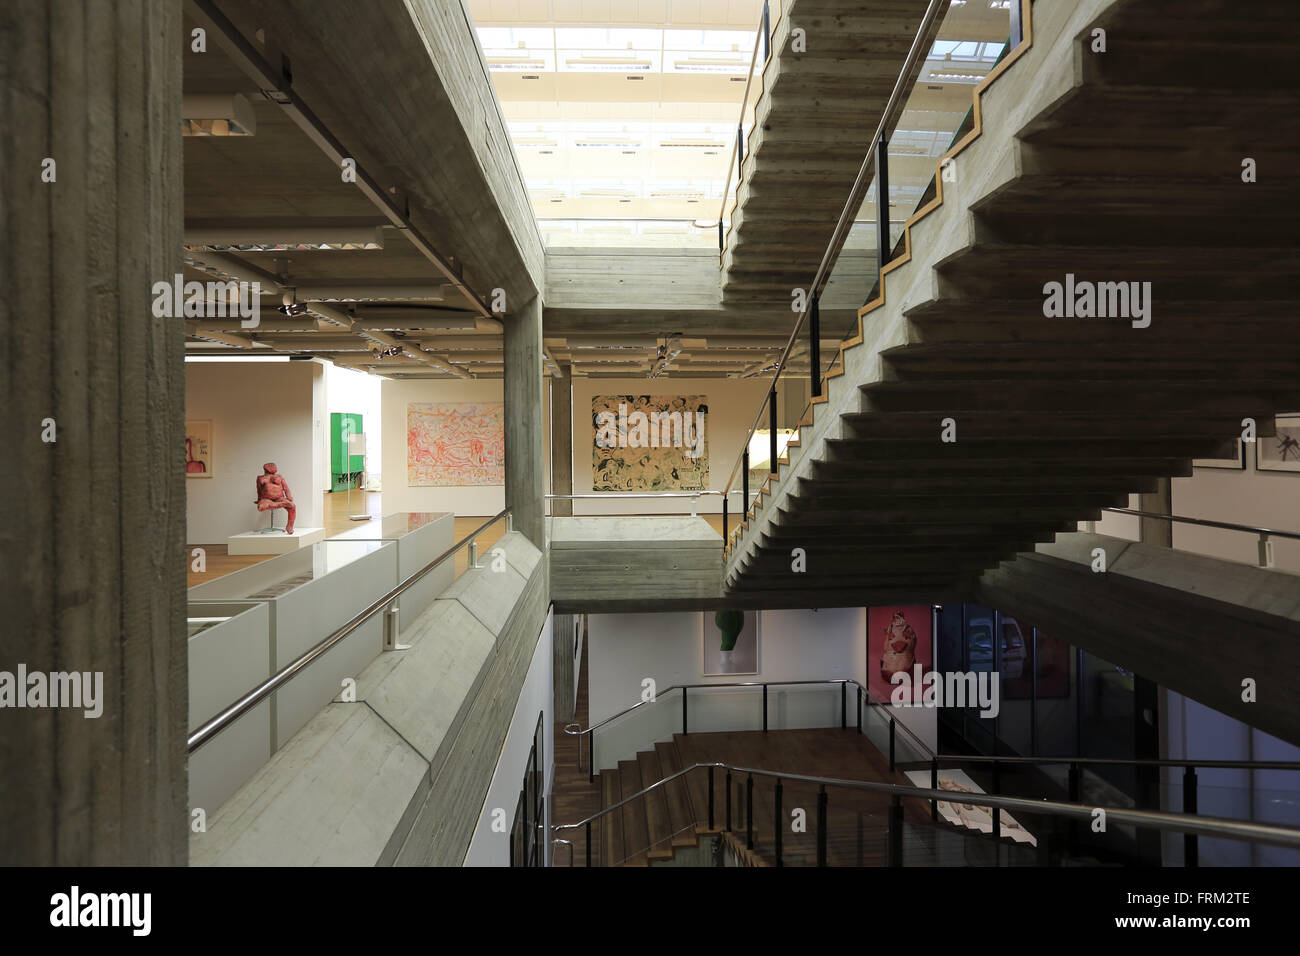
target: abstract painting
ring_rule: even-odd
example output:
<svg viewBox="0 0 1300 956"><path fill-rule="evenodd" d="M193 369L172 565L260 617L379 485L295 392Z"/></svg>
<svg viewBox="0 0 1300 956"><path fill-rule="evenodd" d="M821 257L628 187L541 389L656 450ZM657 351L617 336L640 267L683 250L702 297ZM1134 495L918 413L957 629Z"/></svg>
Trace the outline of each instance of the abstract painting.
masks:
<svg viewBox="0 0 1300 956"><path fill-rule="evenodd" d="M597 395L592 400L593 457L592 462L592 486L594 491L654 491L671 490L690 491L707 489L709 480L707 433L708 401L704 395Z"/></svg>
<svg viewBox="0 0 1300 956"><path fill-rule="evenodd" d="M504 481L504 403L408 403L407 439L408 449L408 487L480 486L502 485Z"/></svg>

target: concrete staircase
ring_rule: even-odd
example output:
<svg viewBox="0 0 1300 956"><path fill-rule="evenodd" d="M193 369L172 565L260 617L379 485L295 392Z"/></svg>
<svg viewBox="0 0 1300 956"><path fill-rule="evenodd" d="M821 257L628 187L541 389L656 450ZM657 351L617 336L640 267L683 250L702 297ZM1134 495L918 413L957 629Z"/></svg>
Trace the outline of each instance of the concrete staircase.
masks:
<svg viewBox="0 0 1300 956"><path fill-rule="evenodd" d="M722 284L724 304L788 302L791 289L806 283L817 267L873 135L875 120L884 108L926 8L926 0L783 0L779 18L773 23L772 54L761 76L762 88L753 127L747 139L737 205L726 237ZM807 49L796 53L790 40L795 29L803 30Z"/></svg>
<svg viewBox="0 0 1300 956"><path fill-rule="evenodd" d="M1300 39L1298 9L1288 0L1235 5L1227 0L1040 0L1026 19L1026 38L975 90L974 128L954 145L955 182L936 177L932 197L910 218L901 244L800 424L799 435L726 545L726 586L731 595L830 592L866 599L967 589L978 573L1128 501L1129 493L1153 491L1158 478L1191 473L1191 458L1228 454L1248 417L1270 436L1275 413L1300 406L1300 323L1294 313L1300 250L1289 220L1300 203L1300 187L1285 164L1300 143L1300 83L1286 55ZM1067 274L1081 282L1151 282L1150 318L1065 318L1045 315L1045 283L1068 283ZM792 574L791 550L807 550L807 574ZM1259 182L1242 182L1243 159L1257 161ZM1107 53L1092 52L1093 30L1106 30Z"/></svg>

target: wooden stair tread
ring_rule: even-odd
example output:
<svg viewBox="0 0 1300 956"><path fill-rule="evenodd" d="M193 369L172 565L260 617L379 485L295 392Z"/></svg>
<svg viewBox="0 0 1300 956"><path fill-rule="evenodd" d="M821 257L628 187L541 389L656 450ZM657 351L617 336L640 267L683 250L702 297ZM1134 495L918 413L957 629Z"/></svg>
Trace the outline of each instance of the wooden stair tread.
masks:
<svg viewBox="0 0 1300 956"><path fill-rule="evenodd" d="M685 779L680 778L667 784L663 790L670 823L673 847L697 846L698 840L694 826L696 818ZM676 749L671 742L656 742L655 749L662 775L666 778L682 769Z"/></svg>
<svg viewBox="0 0 1300 956"><path fill-rule="evenodd" d="M622 865L648 865L649 835L644 798L633 800L622 808L623 836L622 859L616 861ZM634 760L619 761L617 775L621 795L620 799L631 797L642 789L638 763Z"/></svg>
<svg viewBox="0 0 1300 956"><path fill-rule="evenodd" d="M662 787L642 797L648 829L648 859L653 860L672 859L674 855L671 841L673 830L665 791ZM642 787L649 787L663 778L657 753L653 750L638 752L639 779Z"/></svg>

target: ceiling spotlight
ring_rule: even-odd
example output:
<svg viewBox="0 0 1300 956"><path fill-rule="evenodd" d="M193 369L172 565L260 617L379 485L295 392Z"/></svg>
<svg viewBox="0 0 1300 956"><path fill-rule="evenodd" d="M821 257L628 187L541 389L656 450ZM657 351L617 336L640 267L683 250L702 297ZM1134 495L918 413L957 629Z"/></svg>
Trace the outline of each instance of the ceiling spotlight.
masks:
<svg viewBox="0 0 1300 956"><path fill-rule="evenodd" d="M282 294L282 304L278 309L279 312L287 316L296 316L306 314L308 311L307 306L296 302L295 295L292 291L287 291Z"/></svg>

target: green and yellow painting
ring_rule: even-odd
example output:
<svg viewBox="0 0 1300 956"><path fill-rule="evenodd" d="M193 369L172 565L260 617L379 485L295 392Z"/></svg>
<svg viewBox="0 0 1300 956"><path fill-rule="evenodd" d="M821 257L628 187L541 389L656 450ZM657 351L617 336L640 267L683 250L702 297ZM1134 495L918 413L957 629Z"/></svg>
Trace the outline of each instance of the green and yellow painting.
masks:
<svg viewBox="0 0 1300 956"><path fill-rule="evenodd" d="M704 395L596 395L592 401L593 453L592 466L593 491L628 491L707 490L709 479L707 433L708 403Z"/></svg>

